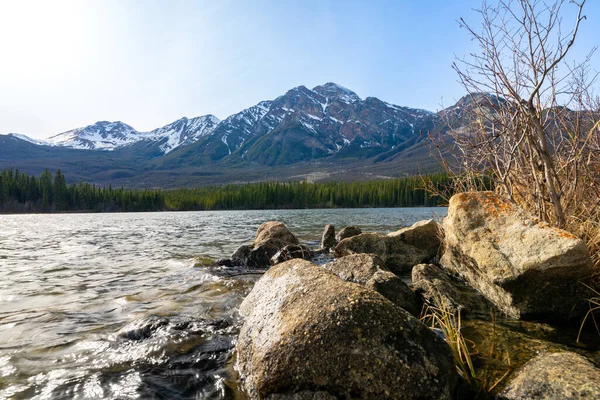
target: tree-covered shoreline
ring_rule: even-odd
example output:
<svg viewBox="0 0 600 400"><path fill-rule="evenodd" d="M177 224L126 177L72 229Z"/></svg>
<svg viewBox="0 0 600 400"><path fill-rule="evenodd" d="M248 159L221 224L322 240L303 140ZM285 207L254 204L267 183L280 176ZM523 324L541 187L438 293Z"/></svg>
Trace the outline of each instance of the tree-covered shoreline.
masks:
<svg viewBox="0 0 600 400"><path fill-rule="evenodd" d="M442 197L432 195L423 187L436 187L440 193L450 186L448 175L440 173L423 176L361 182L324 182L320 183L298 182L265 182L167 190L157 189L134 189L101 187L84 182L69 184L60 169L54 174L46 169L39 178L22 173L17 170L8 169L0 171L0 213L104 212L182 211L219 210L324 208L361 208L434 206L443 205Z"/></svg>

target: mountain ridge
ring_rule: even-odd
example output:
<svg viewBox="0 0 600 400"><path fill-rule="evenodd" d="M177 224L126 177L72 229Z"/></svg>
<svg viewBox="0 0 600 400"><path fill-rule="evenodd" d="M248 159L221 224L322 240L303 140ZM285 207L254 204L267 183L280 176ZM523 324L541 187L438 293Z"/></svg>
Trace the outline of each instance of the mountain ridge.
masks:
<svg viewBox="0 0 600 400"><path fill-rule="evenodd" d="M444 132L445 128L441 112L436 113L426 110L395 105L374 97L361 98L351 90L335 83L328 82L310 89L304 86L298 86L271 100L265 100L221 120L210 114L193 118L184 117L148 132L139 132L123 122L102 121L52 136L50 140L42 141L15 134L0 147L0 167L17 167L37 174L43 167L71 169L70 176L95 183L150 187L192 186L233 182L253 182L263 180L331 179L354 180L401 176L440 169L424 141L427 132Z"/></svg>

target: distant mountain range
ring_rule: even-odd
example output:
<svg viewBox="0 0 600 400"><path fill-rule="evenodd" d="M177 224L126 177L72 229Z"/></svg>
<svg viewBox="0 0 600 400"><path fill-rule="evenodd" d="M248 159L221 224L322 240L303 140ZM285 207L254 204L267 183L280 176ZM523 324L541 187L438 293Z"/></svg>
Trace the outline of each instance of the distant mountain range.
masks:
<svg viewBox="0 0 600 400"><path fill-rule="evenodd" d="M140 132L122 122L99 121L95 124L61 133L44 140L36 140L20 134L0 135L0 168L12 167L38 174L46 167L53 169L61 168L70 180L87 180L93 183L143 187L166 187L281 179L329 179L352 180L406 175L440 168L430 156L425 137L428 132L446 129L441 117L463 106L467 100L463 99L456 105L438 113L390 104L373 97L362 99L354 92L333 82L310 89L300 85L274 100L263 101L221 121L212 115L181 119L149 132Z"/></svg>

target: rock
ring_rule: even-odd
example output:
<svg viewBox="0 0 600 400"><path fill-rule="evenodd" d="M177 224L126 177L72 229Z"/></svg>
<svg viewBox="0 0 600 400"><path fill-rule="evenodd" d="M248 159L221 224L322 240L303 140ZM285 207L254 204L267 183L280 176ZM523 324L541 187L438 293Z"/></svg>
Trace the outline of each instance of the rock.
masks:
<svg viewBox="0 0 600 400"><path fill-rule="evenodd" d="M291 394L274 394L269 396L266 400L338 400L335 396L323 391L304 391Z"/></svg>
<svg viewBox="0 0 600 400"><path fill-rule="evenodd" d="M290 244L298 244L299 242L295 235L281 222L273 221L263 223L258 229L253 244L254 248L267 244L279 248L283 247Z"/></svg>
<svg viewBox="0 0 600 400"><path fill-rule="evenodd" d="M418 315L420 310L416 303L414 294L405 282L386 268L382 260L374 254L355 254L336 259L336 260L322 266L346 281L357 283L381 294L389 300L408 311L414 315Z"/></svg>
<svg viewBox="0 0 600 400"><path fill-rule="evenodd" d="M252 250L252 246L250 245L242 245L235 251L231 257L232 264L238 266L246 266L247 264L248 259Z"/></svg>
<svg viewBox="0 0 600 400"><path fill-rule="evenodd" d="M336 238L338 243L339 242L340 242L344 239L361 234L362 233L361 229L357 226L347 226L340 230Z"/></svg>
<svg viewBox="0 0 600 400"><path fill-rule="evenodd" d="M477 365L477 378L482 382L487 382L491 385L496 384L492 391L490 398L503 390L505 384L510 381L511 374L527 362L541 353L565 351L566 347L562 345L545 340L545 337L553 335L547 333L540 335L542 329L553 329L549 326L544 324L535 324L538 327L529 327L524 331L515 331L516 325L507 326L501 321L462 320L462 333L469 346L476 350L472 355L473 364ZM517 323L534 324L524 321L516 321Z"/></svg>
<svg viewBox="0 0 600 400"><path fill-rule="evenodd" d="M443 340L418 320L376 292L343 280L325 269L303 260L291 260L270 268L256 284L240 307L240 313L245 318L237 344L237 368L242 378L242 384L251 398L270 398L307 399L344 398L371 399L450 399L456 380L456 373L449 348Z"/></svg>
<svg viewBox="0 0 600 400"><path fill-rule="evenodd" d="M335 229L334 225L329 224L325 226L324 231L322 235L321 246L322 249L324 249L328 250L334 247L337 243L335 236Z"/></svg>
<svg viewBox="0 0 600 400"><path fill-rule="evenodd" d="M416 223L409 227L403 228L395 232L389 233L388 236L401 238L404 242L427 252L430 259L438 255L442 245L441 237L442 235L442 229L440 225L433 220L425 220Z"/></svg>
<svg viewBox="0 0 600 400"><path fill-rule="evenodd" d="M258 229L257 233L252 245L245 245L238 248L231 258L234 265L239 266L244 266L250 268L262 268L270 266L272 257L285 247L289 245L298 245L299 241L295 236L284 224L275 221L271 221L262 224Z"/></svg>
<svg viewBox="0 0 600 400"><path fill-rule="evenodd" d="M461 312L461 316L474 318L487 319L496 314L496 308L482 295L471 287L459 282L448 274L444 269L432 264L421 264L414 267L412 271L412 277L413 289L422 295L424 300L439 307L445 306L454 313Z"/></svg>
<svg viewBox="0 0 600 400"><path fill-rule="evenodd" d="M153 315L148 317L137 320L125 326L118 332L118 336L125 339L138 341L150 338L159 328L167 326L169 322L169 318Z"/></svg>
<svg viewBox="0 0 600 400"><path fill-rule="evenodd" d="M219 259L215 261L215 265L219 266L230 267L234 266L234 264L231 259Z"/></svg>
<svg viewBox="0 0 600 400"><path fill-rule="evenodd" d="M592 263L584 242L566 231L554 228L539 221L513 204L491 192L471 192L456 195L451 198L448 213L443 223L445 234L444 254L441 260L442 265L465 279L471 285L482 293L505 313L514 318L536 318L562 320L567 319L574 307L583 296L584 288L577 280L592 274Z"/></svg>
<svg viewBox="0 0 600 400"><path fill-rule="evenodd" d="M410 272L413 266L428 261L430 258L427 252L405 243L399 236L394 237L376 233L364 233L342 240L336 247L334 251L335 257L341 257L353 254L362 253L377 254L384 262L386 267L394 273L399 274Z"/></svg>
<svg viewBox="0 0 600 400"><path fill-rule="evenodd" d="M517 400L536 399L600 399L600 370L584 357L572 352L558 352L560 353L543 354L526 363L514 376L499 397L503 399Z"/></svg>
<svg viewBox="0 0 600 400"><path fill-rule="evenodd" d="M288 245L283 248L276 253L271 259L271 265L275 265L288 260L296 258L310 260L313 258L313 252L307 246L302 244L296 245Z"/></svg>

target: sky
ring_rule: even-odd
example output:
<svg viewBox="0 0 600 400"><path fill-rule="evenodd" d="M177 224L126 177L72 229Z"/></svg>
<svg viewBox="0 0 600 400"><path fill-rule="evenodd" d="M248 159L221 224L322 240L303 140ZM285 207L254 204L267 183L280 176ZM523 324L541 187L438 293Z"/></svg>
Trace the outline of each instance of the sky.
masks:
<svg viewBox="0 0 600 400"><path fill-rule="evenodd" d="M473 9L481 5L481 0L369 0L271 0L220 0L216 1L196 0L101 0L0 0L0 133L20 133L36 138L43 138L102 120L125 122L140 131L148 131L181 118L212 114L222 119L264 100L272 99L299 85L311 87L332 81L351 89L363 98L373 96L395 104L435 111L452 104L465 94L451 66L455 58L466 55L475 48L465 29L460 28L457 20L462 17L476 25L480 21ZM597 30L600 20L600 1L588 1L585 21L573 53L580 58L600 42ZM596 52L591 64L600 70L600 55Z"/></svg>

